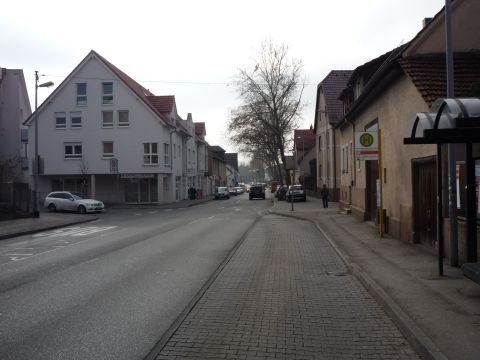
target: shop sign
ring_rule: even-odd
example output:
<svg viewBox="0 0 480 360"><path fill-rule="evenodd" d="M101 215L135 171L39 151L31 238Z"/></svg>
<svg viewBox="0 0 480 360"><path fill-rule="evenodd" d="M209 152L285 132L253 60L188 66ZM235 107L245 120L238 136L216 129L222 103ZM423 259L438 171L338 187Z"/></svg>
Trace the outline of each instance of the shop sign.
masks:
<svg viewBox="0 0 480 360"><path fill-rule="evenodd" d="M355 158L361 160L378 160L378 133L375 131L369 131L365 132L355 132Z"/></svg>
<svg viewBox="0 0 480 360"><path fill-rule="evenodd" d="M145 179L154 178L155 176L155 174L147 174L137 173L139 174L131 173L124 173L126 174L122 174L119 176L123 179Z"/></svg>

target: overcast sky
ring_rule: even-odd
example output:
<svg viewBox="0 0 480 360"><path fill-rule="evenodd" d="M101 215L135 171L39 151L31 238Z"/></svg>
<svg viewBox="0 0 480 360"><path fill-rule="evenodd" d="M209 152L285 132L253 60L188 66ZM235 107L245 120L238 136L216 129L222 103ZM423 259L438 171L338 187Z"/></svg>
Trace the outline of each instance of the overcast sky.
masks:
<svg viewBox="0 0 480 360"><path fill-rule="evenodd" d="M179 115L186 119L187 113L192 113L194 121L207 123L207 140L212 145L220 145L229 152L237 152L226 136L226 124L231 109L239 104L234 86L229 86L239 68L247 68L258 58L260 45L266 39L288 45L290 56L302 60L308 85L304 94L305 108L303 115L303 128L308 128L313 122L316 91L316 85L332 70L352 69L410 40L420 31L423 18L433 16L445 5L445 0L295 0L245 0L239 1L219 0L117 1L95 0L72 1L66 0L7 0L0 6L0 67L24 69L32 110L34 106L34 70L46 75L40 81L53 81L57 86L92 49L96 51L156 95L175 95ZM39 89L39 101L45 100L51 89Z"/></svg>

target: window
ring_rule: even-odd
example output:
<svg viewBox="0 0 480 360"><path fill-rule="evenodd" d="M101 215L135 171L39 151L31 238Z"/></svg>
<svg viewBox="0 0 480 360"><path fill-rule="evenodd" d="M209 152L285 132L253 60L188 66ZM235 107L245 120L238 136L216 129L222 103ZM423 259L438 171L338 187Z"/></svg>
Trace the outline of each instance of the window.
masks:
<svg viewBox="0 0 480 360"><path fill-rule="evenodd" d="M170 166L169 148L169 144L165 143L164 144L164 165L166 166Z"/></svg>
<svg viewBox="0 0 480 360"><path fill-rule="evenodd" d="M176 144L173 144L173 151L172 152L175 159L177 157L176 150Z"/></svg>
<svg viewBox="0 0 480 360"><path fill-rule="evenodd" d="M110 158L114 157L113 142L111 141L106 141L104 142L103 143L103 158Z"/></svg>
<svg viewBox="0 0 480 360"><path fill-rule="evenodd" d="M66 113L64 112L59 112L55 113L55 128L58 129L65 129L66 127Z"/></svg>
<svg viewBox="0 0 480 360"><path fill-rule="evenodd" d="M321 141L321 135L319 135L318 138L318 151L321 151L322 150L321 147L322 146Z"/></svg>
<svg viewBox="0 0 480 360"><path fill-rule="evenodd" d="M71 128L81 128L82 126L82 121L81 112L71 112L70 115L71 124Z"/></svg>
<svg viewBox="0 0 480 360"><path fill-rule="evenodd" d="M144 165L154 165L158 164L158 148L157 143L144 143Z"/></svg>
<svg viewBox="0 0 480 360"><path fill-rule="evenodd" d="M83 106L87 105L87 84L85 83L77 83L76 86L76 101L77 105Z"/></svg>
<svg viewBox="0 0 480 360"><path fill-rule="evenodd" d="M111 82L104 82L106 83L102 83L102 92L103 96L102 101L103 104L113 104L113 83Z"/></svg>
<svg viewBox="0 0 480 360"><path fill-rule="evenodd" d="M128 127L129 125L129 112L127 111L118 111L118 126L121 127Z"/></svg>
<svg viewBox="0 0 480 360"><path fill-rule="evenodd" d="M113 126L113 112L111 111L103 111L102 114L103 119L102 120L102 127L107 128L112 128Z"/></svg>
<svg viewBox="0 0 480 360"><path fill-rule="evenodd" d="M64 145L65 159L81 159L82 157L82 144L80 143L65 143Z"/></svg>

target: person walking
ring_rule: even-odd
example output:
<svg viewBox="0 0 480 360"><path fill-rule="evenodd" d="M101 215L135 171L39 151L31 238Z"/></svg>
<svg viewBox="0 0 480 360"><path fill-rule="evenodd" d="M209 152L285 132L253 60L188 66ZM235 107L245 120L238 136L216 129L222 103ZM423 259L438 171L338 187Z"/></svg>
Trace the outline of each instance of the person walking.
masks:
<svg viewBox="0 0 480 360"><path fill-rule="evenodd" d="M324 184L320 194L323 202L323 208L328 208L329 191L325 184Z"/></svg>

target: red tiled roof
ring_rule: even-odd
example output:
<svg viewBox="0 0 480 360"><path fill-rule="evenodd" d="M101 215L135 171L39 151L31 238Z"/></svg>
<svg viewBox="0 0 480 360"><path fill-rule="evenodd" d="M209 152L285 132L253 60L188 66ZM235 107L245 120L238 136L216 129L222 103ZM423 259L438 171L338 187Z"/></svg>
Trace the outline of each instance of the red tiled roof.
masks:
<svg viewBox="0 0 480 360"><path fill-rule="evenodd" d="M295 129L294 132L294 137L295 147L299 152L304 146L305 150L309 150L315 146L315 134L313 129Z"/></svg>
<svg viewBox="0 0 480 360"><path fill-rule="evenodd" d="M167 96L156 96L150 95L152 96L147 96L148 101L159 111L163 113L168 112L168 113L172 111L175 103L175 98L173 95Z"/></svg>
<svg viewBox="0 0 480 360"><path fill-rule="evenodd" d="M206 134L206 130L205 123L203 122L194 122L195 130L195 134L198 135L202 135Z"/></svg>
<svg viewBox="0 0 480 360"><path fill-rule="evenodd" d="M430 106L436 99L446 97L446 62L444 53L432 54L420 55L404 58L398 60L404 72L409 76L427 104ZM465 53L454 53L454 93L455 97L472 97L473 86L479 86L480 82L480 52L476 51Z"/></svg>
<svg viewBox="0 0 480 360"><path fill-rule="evenodd" d="M93 50L90 52L94 54L128 87L154 112L165 125L169 124L168 119L159 111L155 108L147 98L151 96L155 96L150 91L142 86L126 74Z"/></svg>

